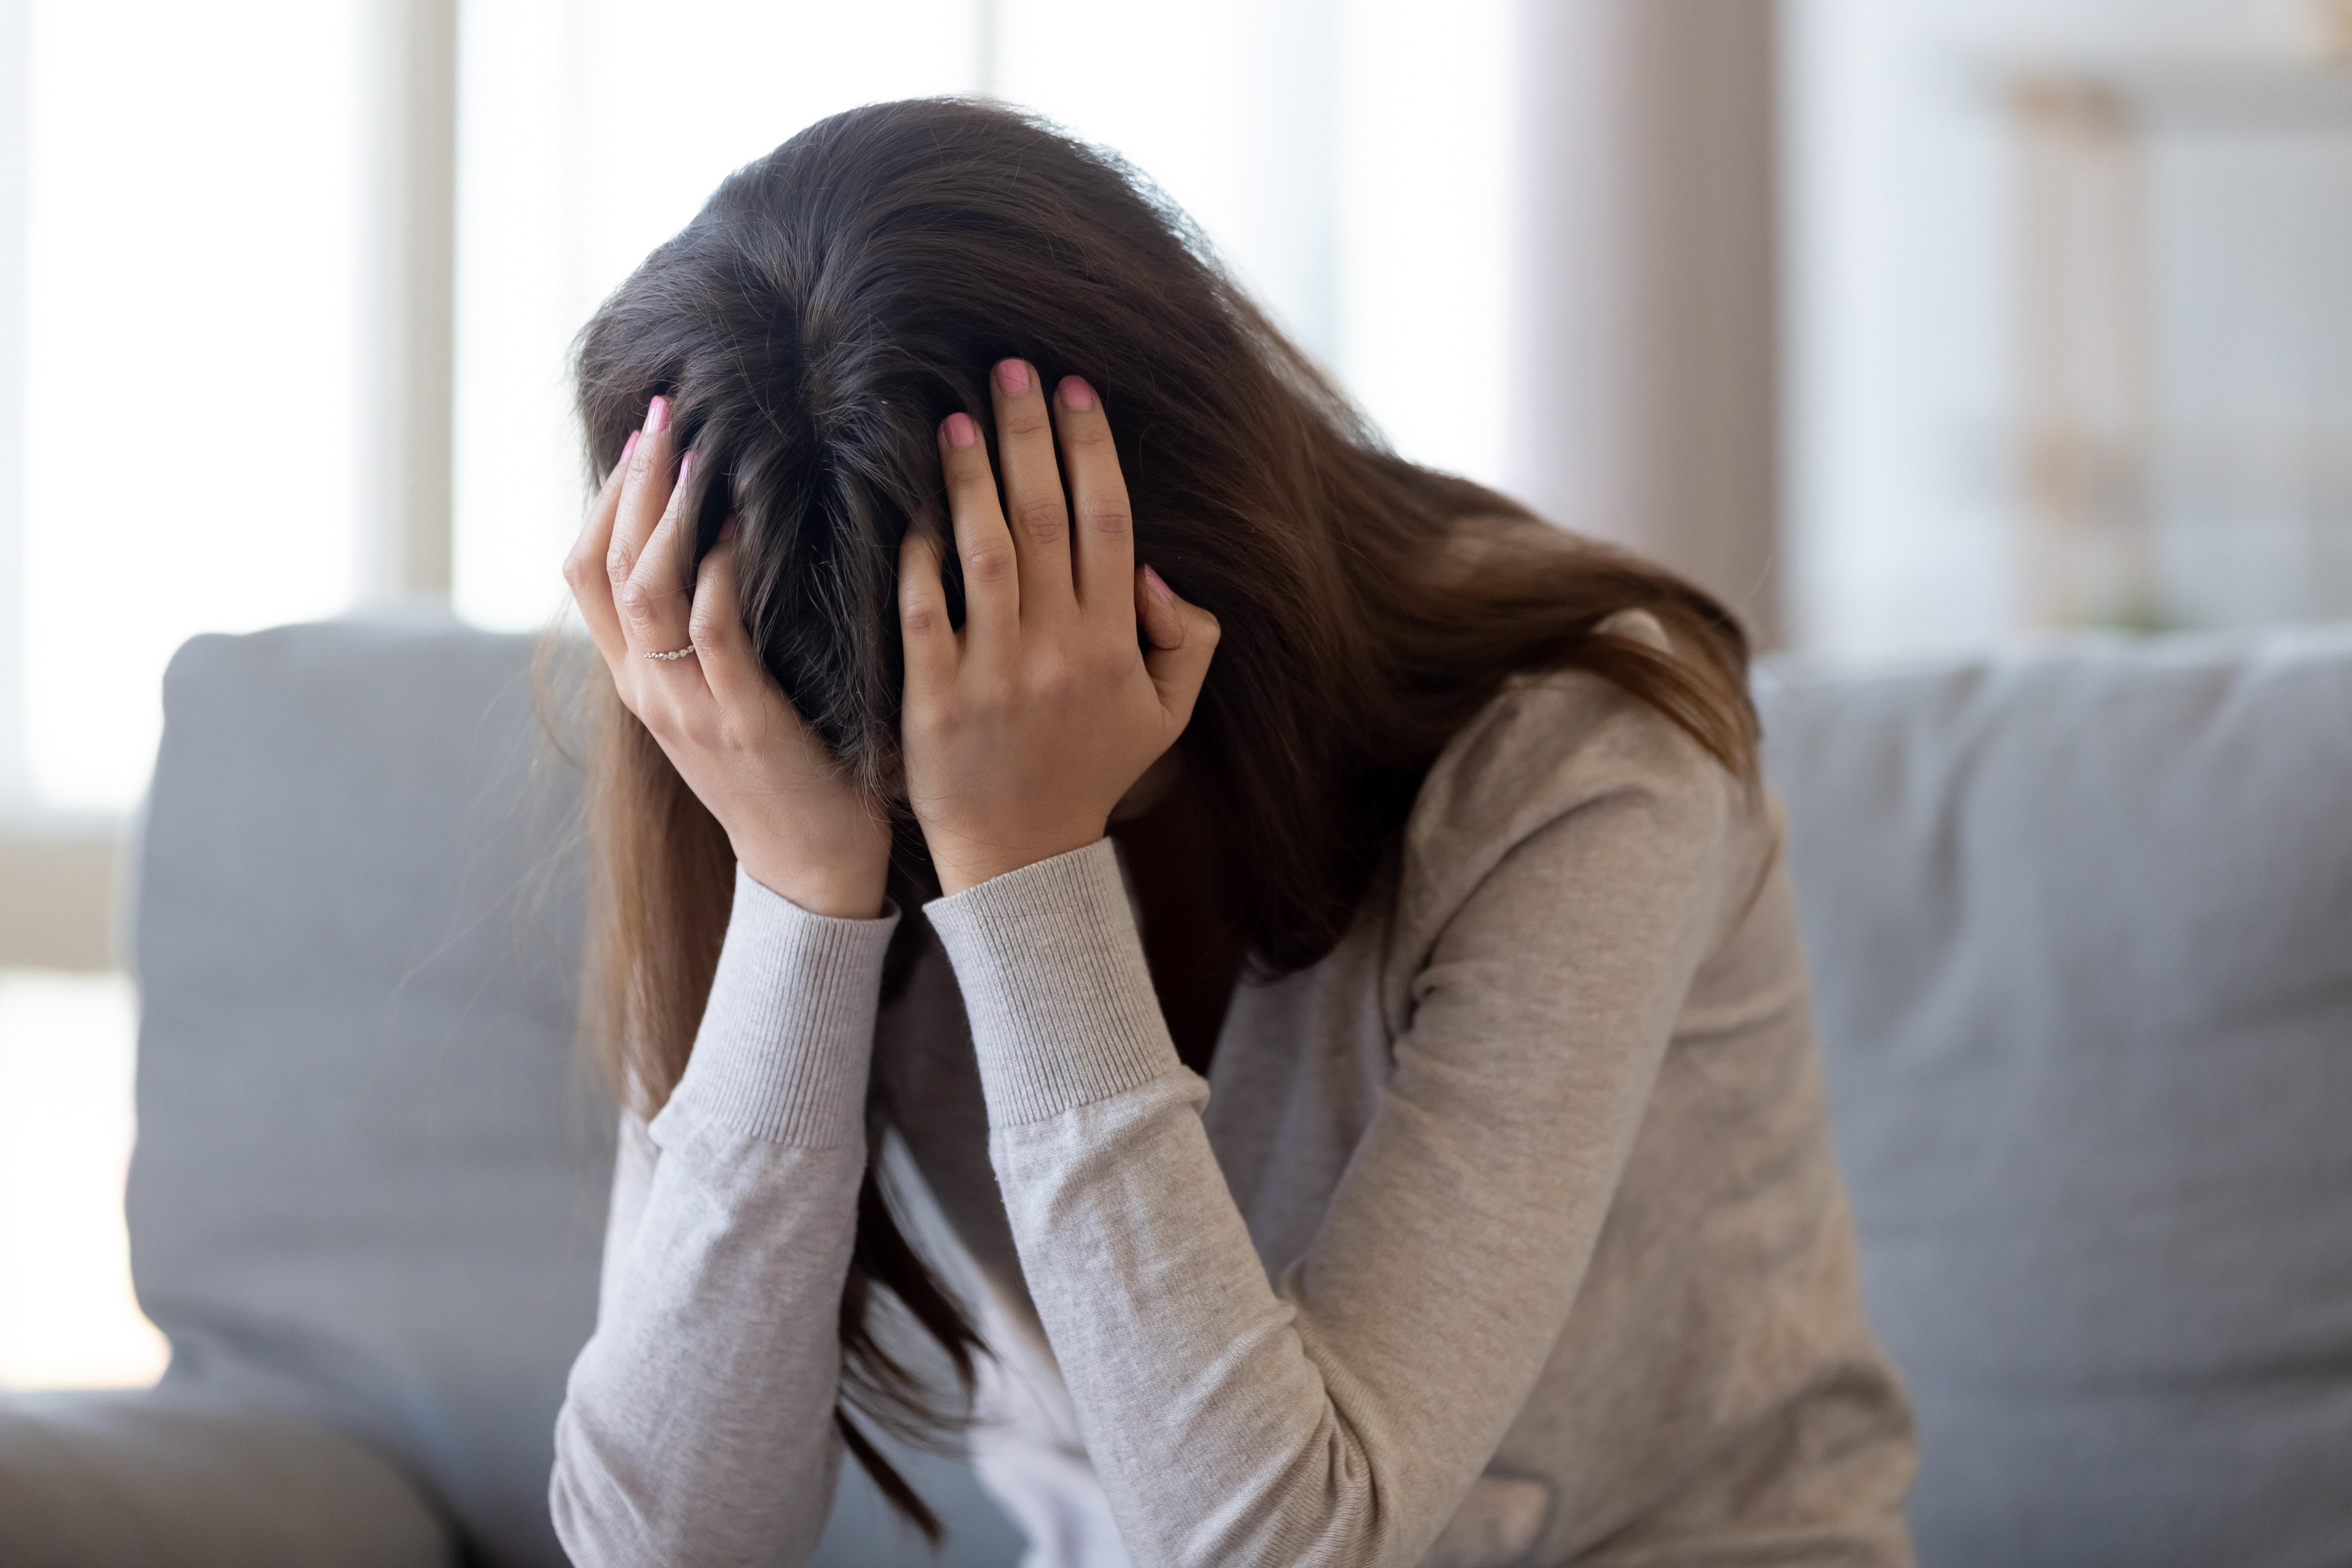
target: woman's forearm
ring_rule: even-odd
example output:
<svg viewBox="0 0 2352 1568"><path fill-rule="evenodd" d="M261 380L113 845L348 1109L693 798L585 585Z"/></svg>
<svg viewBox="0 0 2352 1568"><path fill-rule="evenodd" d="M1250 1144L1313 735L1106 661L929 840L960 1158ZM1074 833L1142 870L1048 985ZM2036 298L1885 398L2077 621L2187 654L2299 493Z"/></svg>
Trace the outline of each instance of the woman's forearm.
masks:
<svg viewBox="0 0 2352 1568"><path fill-rule="evenodd" d="M1271 1291L1201 1128L1202 1080L1181 1067L1161 1019L1108 842L996 879L928 910L960 974L989 1100L992 1153L1032 1297L1076 1404L1089 1454L1136 1563L1378 1563L1399 1521L1370 1507L1373 1467L1343 1405L1295 1331L1295 1312Z"/></svg>
<svg viewBox="0 0 2352 1568"><path fill-rule="evenodd" d="M894 920L837 921L811 916L739 875L737 906L691 1064L662 1112L645 1129L625 1128L599 1325L573 1368L557 1429L551 1502L559 1536L574 1562L584 1564L798 1563L821 1537L840 1455L834 1420L840 1375L839 1316L866 1159L863 1107L881 958Z"/></svg>

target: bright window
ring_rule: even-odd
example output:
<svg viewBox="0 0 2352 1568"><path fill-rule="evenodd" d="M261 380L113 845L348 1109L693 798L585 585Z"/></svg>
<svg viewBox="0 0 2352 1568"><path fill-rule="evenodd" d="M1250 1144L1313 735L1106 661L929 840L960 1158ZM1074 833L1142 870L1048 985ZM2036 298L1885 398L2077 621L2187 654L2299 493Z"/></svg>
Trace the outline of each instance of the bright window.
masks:
<svg viewBox="0 0 2352 1568"><path fill-rule="evenodd" d="M25 752L33 790L48 805L86 810L125 809L143 788L160 724L159 676L177 644L202 629L239 630L335 613L353 588L359 321L357 15L352 0L34 1L28 19L22 580L7 613L23 627Z"/></svg>

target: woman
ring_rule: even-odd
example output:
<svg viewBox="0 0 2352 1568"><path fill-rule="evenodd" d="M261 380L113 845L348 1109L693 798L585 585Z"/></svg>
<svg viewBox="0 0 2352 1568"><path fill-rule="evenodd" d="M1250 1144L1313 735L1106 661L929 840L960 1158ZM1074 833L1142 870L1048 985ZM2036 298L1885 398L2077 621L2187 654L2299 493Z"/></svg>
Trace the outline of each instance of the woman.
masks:
<svg viewBox="0 0 2352 1568"><path fill-rule="evenodd" d="M818 1539L845 1447L912 1519L930 1521L868 1430L921 1436L965 1412L911 1369L921 1345L969 1391L974 1461L1045 1563L1905 1563L1909 1415L1858 1309L1851 1226L1831 1156L1775 805L1759 784L1738 627L1686 584L1541 526L1496 494L1398 460L1210 263L1183 220L1104 157L997 109L926 100L863 109L819 124L735 176L604 305L582 339L580 400L603 487L566 571L616 693L594 780L603 1019L628 1102L598 1322L560 1415L551 1504L565 1544L583 1563L800 1562ZM903 1237L877 1162L896 1140L966 1263L968 1306Z"/></svg>

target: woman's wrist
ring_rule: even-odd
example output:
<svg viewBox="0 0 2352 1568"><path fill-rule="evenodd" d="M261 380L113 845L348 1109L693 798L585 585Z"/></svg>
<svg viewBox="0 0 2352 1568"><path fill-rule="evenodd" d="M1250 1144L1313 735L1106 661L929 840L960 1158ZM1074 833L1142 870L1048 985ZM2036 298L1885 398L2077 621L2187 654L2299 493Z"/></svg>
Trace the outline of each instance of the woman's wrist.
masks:
<svg viewBox="0 0 2352 1568"><path fill-rule="evenodd" d="M881 916L886 900L887 861L848 866L755 846L738 849L737 857L744 870L761 886L809 913L834 919L869 920Z"/></svg>
<svg viewBox="0 0 2352 1568"><path fill-rule="evenodd" d="M1097 824L1090 832L1079 827L1046 834L1018 843L974 839L958 840L940 834L926 834L942 894L950 896L1000 877L1091 845L1104 837L1105 826Z"/></svg>

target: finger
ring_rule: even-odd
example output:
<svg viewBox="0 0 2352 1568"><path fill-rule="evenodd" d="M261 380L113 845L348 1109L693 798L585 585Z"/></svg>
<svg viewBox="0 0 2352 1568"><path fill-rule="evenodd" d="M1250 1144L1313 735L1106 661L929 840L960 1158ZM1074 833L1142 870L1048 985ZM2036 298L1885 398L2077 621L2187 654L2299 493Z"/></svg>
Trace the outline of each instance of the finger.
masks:
<svg viewBox="0 0 2352 1568"><path fill-rule="evenodd" d="M590 634L609 666L627 655L613 599L612 584L604 565L622 486L641 433L631 432L619 458L585 511L582 531L563 563L562 574Z"/></svg>
<svg viewBox="0 0 2352 1568"><path fill-rule="evenodd" d="M962 571L966 601L966 636L976 647L1007 647L1018 629L1021 606L1015 549L999 503L995 483L977 423L960 411L943 422L940 431L941 452L957 550Z"/></svg>
<svg viewBox="0 0 2352 1568"><path fill-rule="evenodd" d="M624 593L646 543L667 509L673 489L672 474L674 458L670 400L657 395L651 400L636 447L626 468L605 558L606 573L616 595ZM635 640L624 605L621 627L634 652L649 651Z"/></svg>
<svg viewBox="0 0 2352 1568"><path fill-rule="evenodd" d="M1068 479L1074 525L1071 531L1076 588L1081 609L1121 624L1121 635L1127 635L1123 622L1133 595L1133 542L1129 500L1106 416L1091 384L1076 375L1064 378L1056 391L1055 422Z"/></svg>
<svg viewBox="0 0 2352 1568"><path fill-rule="evenodd" d="M901 544L898 587L907 695L941 691L954 676L956 649L937 547L919 528L909 528Z"/></svg>
<svg viewBox="0 0 2352 1568"><path fill-rule="evenodd" d="M693 482L697 455L688 451L680 461L677 481L632 573L619 592L618 603L624 633L632 649L643 655L673 654L691 647L688 629L693 550L699 495ZM692 658L652 660L674 675L694 674Z"/></svg>
<svg viewBox="0 0 2352 1568"><path fill-rule="evenodd" d="M997 420L1005 510L1018 555L1022 616L1025 623L1067 618L1076 609L1076 592L1072 574L1068 515L1055 455L1054 434L1039 379L1024 360L1008 358L996 364L991 379Z"/></svg>
<svg viewBox="0 0 2352 1568"><path fill-rule="evenodd" d="M715 698L723 707L745 710L756 704L764 693L767 675L742 617L737 575L739 520L731 515L723 526L717 542L704 556L697 571L688 635L697 653L696 662Z"/></svg>
<svg viewBox="0 0 2352 1568"><path fill-rule="evenodd" d="M1138 617L1152 647L1144 662L1174 732L1181 732L1187 723L1222 633L1215 616L1178 597L1150 566L1136 572L1133 591Z"/></svg>

